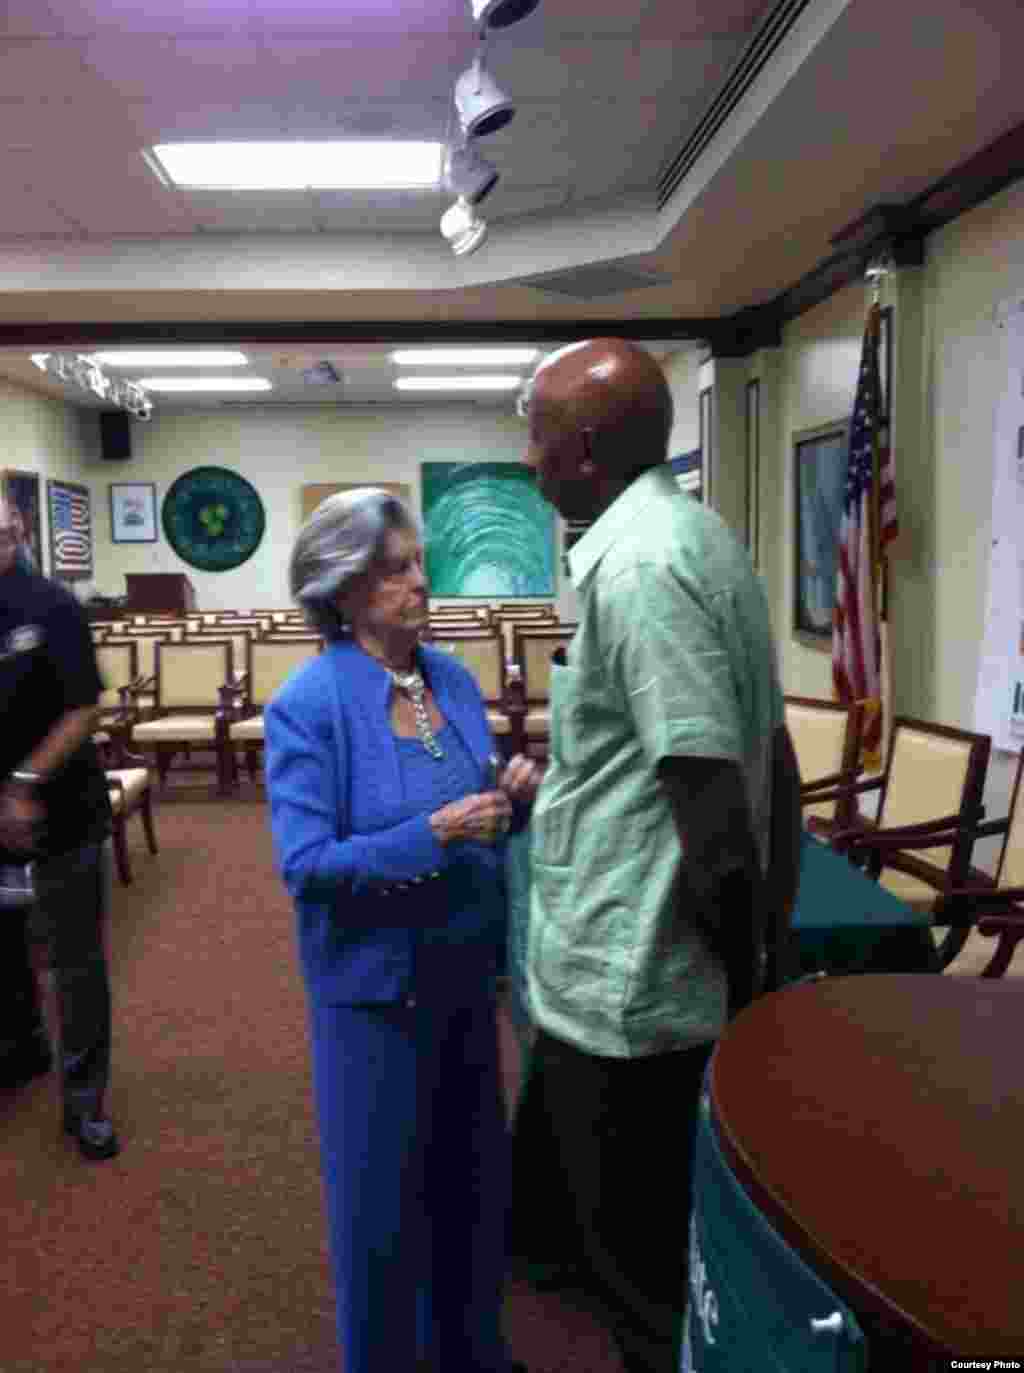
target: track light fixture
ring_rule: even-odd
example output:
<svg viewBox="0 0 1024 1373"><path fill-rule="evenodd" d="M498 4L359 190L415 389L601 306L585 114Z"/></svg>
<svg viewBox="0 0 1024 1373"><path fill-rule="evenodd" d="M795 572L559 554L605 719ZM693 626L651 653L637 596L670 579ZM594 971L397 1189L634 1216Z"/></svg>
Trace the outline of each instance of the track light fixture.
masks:
<svg viewBox="0 0 1024 1373"><path fill-rule="evenodd" d="M473 204L464 196L460 196L452 206L443 215L440 222L440 231L456 257L466 256L472 253L483 244L487 235L487 222L477 216Z"/></svg>
<svg viewBox="0 0 1024 1373"><path fill-rule="evenodd" d="M456 81L454 96L455 106L465 139L483 137L494 133L509 124L515 112L515 106L485 67L482 53L478 53L472 65Z"/></svg>
<svg viewBox="0 0 1024 1373"><path fill-rule="evenodd" d="M495 165L480 155L472 142L448 146L445 157L443 181L446 190L458 196L462 196L472 205L478 205L496 186L500 175Z"/></svg>
<svg viewBox="0 0 1024 1373"><path fill-rule="evenodd" d="M540 0L471 0L474 22L495 29L507 27L526 17L537 8Z"/></svg>
<svg viewBox="0 0 1024 1373"><path fill-rule="evenodd" d="M41 370L66 384L92 394L111 405L127 411L137 419L147 421L151 418L153 403L144 389L135 383L107 375L93 358L83 355L52 353L32 355L32 361Z"/></svg>

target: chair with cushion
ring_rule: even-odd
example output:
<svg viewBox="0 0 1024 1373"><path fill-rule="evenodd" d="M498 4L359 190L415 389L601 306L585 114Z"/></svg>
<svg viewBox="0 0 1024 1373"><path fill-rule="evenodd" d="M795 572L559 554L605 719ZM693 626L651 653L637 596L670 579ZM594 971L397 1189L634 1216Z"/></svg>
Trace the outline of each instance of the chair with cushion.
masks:
<svg viewBox="0 0 1024 1373"><path fill-rule="evenodd" d="M250 780L256 781L259 755L264 745L263 710L277 690L294 671L323 648L323 638L310 635L293 640L269 638L248 640L245 672L221 691L226 716L227 756L227 783L233 790L238 786L237 749L242 747Z"/></svg>
<svg viewBox="0 0 1024 1373"><path fill-rule="evenodd" d="M112 841L116 867L121 882L127 885L133 881L127 846L126 822L131 815L139 813L149 851L155 855L158 851L152 812L151 774L144 758L127 751L122 736L114 737L102 732L94 737L107 780L112 816Z"/></svg>
<svg viewBox="0 0 1024 1373"><path fill-rule="evenodd" d="M801 779L801 795L805 816L816 818L818 831L845 829L855 822L856 798L844 790L831 802L819 803L814 799L817 794L849 786L857 780L862 770L859 763L863 708L857 703L843 704L829 700L789 695L785 698L785 720L795 751Z"/></svg>
<svg viewBox="0 0 1024 1373"><path fill-rule="evenodd" d="M177 643L161 643L156 646L156 666L153 713L151 718L132 727L131 738L137 747L153 750L161 785L165 788L172 761L181 753L189 760L194 751L212 751L216 755L217 789L221 795L229 791L229 765L227 755L226 720L222 705L221 688L233 680L233 656L231 640L226 638Z"/></svg>
<svg viewBox="0 0 1024 1373"><path fill-rule="evenodd" d="M474 675L484 698L488 721L500 748L508 755L515 751L511 722L505 707L506 681L506 668L502 637L494 631L452 631L442 636L431 636L434 646L452 654Z"/></svg>
<svg viewBox="0 0 1024 1373"><path fill-rule="evenodd" d="M509 693L513 701L521 701L524 712L523 721L524 751L539 758L546 758L550 731L550 682L553 657L560 650L567 650L577 630L576 623L516 625L513 641L512 661L518 669L519 680Z"/></svg>
<svg viewBox="0 0 1024 1373"><path fill-rule="evenodd" d="M982 799L991 745L990 736L907 717L895 717L886 765L881 776L817 795L821 802L837 799L842 792L853 798L877 789L880 797L876 821L858 817L850 828L830 834L831 845L863 864L898 899L931 913L934 925L946 933L935 936L940 965L945 966L960 952L970 930L942 898L968 882L977 827L983 815ZM812 816L807 825L814 832L822 832ZM923 845L913 842L931 835L932 841Z"/></svg>
<svg viewBox="0 0 1024 1373"><path fill-rule="evenodd" d="M172 642L171 631L163 630L109 635L102 647L135 643L137 649L138 675L131 688L131 700L133 708L143 717L151 712L154 704L153 694L156 668L156 647L157 643Z"/></svg>

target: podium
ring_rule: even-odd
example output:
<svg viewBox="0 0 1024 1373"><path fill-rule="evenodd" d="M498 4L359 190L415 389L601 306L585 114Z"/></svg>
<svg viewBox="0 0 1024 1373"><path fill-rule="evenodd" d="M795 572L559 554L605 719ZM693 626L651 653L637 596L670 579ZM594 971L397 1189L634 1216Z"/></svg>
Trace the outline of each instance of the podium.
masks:
<svg viewBox="0 0 1024 1373"><path fill-rule="evenodd" d="M158 573L132 574L126 573L127 611L133 613L169 613L181 615L196 610L196 600L194 588L188 577L181 573Z"/></svg>

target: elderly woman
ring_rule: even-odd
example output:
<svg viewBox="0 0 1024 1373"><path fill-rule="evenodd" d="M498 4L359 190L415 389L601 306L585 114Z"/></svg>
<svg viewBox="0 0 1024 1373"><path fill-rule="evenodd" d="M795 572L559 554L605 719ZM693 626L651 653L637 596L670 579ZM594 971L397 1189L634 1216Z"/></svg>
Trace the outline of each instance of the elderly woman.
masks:
<svg viewBox="0 0 1024 1373"><path fill-rule="evenodd" d="M327 639L325 650L292 675L265 710L266 774L277 863L297 908L300 952L310 1006L312 1061L344 1373L409 1373L423 1365L443 1373L507 1373L512 1368L500 1332L508 1193L508 1150L497 1062L495 980L506 939L502 849L509 827L523 825L538 782L536 765L519 756L501 770L475 678L453 658L418 641L428 621L427 590L418 525L400 501L385 491L368 488L331 497L317 508L296 539L290 566L291 594Z"/></svg>

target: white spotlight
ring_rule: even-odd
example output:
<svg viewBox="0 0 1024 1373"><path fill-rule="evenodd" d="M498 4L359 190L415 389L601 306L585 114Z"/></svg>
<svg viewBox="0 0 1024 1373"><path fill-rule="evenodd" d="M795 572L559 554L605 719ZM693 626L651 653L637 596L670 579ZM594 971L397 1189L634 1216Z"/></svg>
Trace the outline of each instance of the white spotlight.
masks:
<svg viewBox="0 0 1024 1373"><path fill-rule="evenodd" d="M532 13L537 7L539 0L471 0L474 22L496 29L510 26Z"/></svg>
<svg viewBox="0 0 1024 1373"><path fill-rule="evenodd" d="M515 114L515 106L484 66L482 56L478 55L471 66L456 81L454 99L461 127L466 138L487 136L506 126Z"/></svg>
<svg viewBox="0 0 1024 1373"><path fill-rule="evenodd" d="M440 223L440 230L455 256L469 255L482 245L487 235L487 222L477 217L473 205L464 197L460 196L454 205L449 208L442 217Z"/></svg>
<svg viewBox="0 0 1024 1373"><path fill-rule="evenodd" d="M444 187L449 192L463 197L473 205L479 204L495 187L499 179L499 172L493 164L478 153L472 143L449 147L446 154L444 168Z"/></svg>

